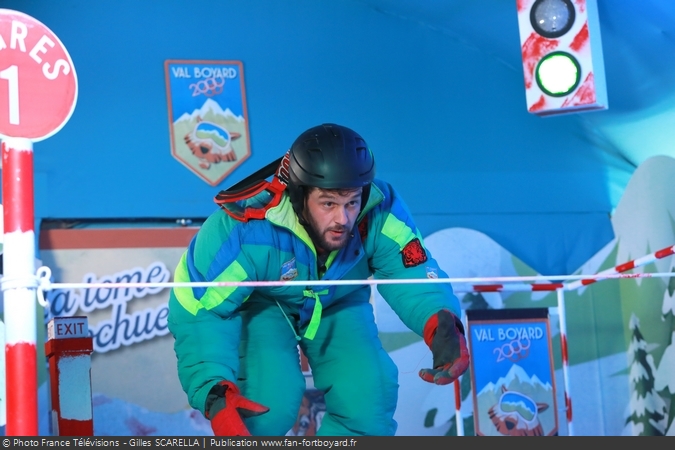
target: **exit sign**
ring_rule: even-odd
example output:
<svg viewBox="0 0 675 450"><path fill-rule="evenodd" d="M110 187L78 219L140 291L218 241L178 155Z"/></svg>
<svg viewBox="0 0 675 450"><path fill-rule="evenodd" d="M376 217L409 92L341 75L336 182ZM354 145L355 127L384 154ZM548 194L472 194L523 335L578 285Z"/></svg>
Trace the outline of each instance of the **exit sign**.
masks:
<svg viewBox="0 0 675 450"><path fill-rule="evenodd" d="M81 316L76 316L72 317L54 317L48 324L48 340L57 339L81 338L89 336L88 325L88 321L87 317Z"/></svg>

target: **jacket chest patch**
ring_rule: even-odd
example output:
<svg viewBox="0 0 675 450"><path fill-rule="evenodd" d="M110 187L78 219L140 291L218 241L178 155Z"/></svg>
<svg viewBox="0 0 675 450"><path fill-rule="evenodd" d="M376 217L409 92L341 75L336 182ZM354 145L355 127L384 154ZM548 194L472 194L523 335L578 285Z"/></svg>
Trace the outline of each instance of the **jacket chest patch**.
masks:
<svg viewBox="0 0 675 450"><path fill-rule="evenodd" d="M404 268L405 267L407 268L416 266L421 264L427 261L427 256L425 251L419 239L415 238L408 243L401 251Z"/></svg>
<svg viewBox="0 0 675 450"><path fill-rule="evenodd" d="M281 267L281 273L280 280L284 281L288 281L292 280L297 277L298 273L296 266L296 259L294 258L289 261L285 262Z"/></svg>

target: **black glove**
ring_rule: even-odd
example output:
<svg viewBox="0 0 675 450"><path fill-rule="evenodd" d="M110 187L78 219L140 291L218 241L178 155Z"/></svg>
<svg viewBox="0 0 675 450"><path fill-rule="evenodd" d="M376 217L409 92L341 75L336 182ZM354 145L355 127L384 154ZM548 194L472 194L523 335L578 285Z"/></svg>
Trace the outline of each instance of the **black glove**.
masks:
<svg viewBox="0 0 675 450"><path fill-rule="evenodd" d="M451 384L469 368L469 354L462 322L452 312L445 310L441 310L430 318L424 328L424 340L431 350L433 357L433 369L421 369L419 375L423 380L440 385Z"/></svg>

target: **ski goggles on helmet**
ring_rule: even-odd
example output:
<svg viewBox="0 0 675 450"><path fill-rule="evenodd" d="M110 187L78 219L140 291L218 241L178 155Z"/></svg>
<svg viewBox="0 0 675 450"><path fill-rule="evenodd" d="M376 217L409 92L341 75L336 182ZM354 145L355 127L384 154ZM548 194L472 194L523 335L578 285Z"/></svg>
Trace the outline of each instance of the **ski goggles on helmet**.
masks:
<svg viewBox="0 0 675 450"><path fill-rule="evenodd" d="M289 172L290 150L284 156L274 161L228 189L220 191L213 200L229 215L235 219L244 222L254 219L263 219L270 208L277 206L280 202L289 180ZM272 175L271 181L266 180Z"/></svg>

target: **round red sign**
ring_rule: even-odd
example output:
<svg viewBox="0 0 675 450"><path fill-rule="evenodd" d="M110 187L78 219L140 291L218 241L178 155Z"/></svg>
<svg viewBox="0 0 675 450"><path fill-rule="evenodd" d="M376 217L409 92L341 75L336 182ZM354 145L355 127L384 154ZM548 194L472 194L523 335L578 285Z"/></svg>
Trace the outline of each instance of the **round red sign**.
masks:
<svg viewBox="0 0 675 450"><path fill-rule="evenodd" d="M34 142L42 140L54 134L62 128L71 116L77 99L77 79L73 63L66 49L56 35L44 25L35 19L23 13L0 8L0 137L25 138Z"/></svg>

